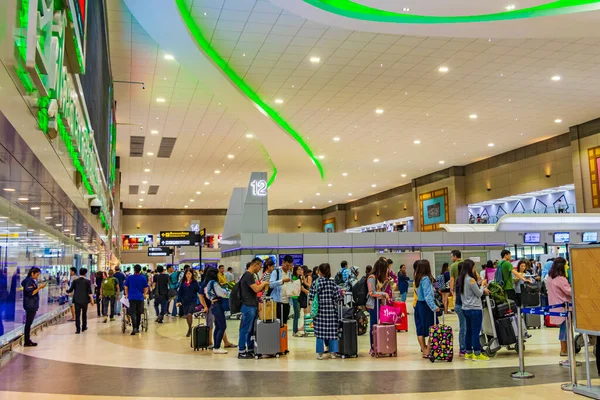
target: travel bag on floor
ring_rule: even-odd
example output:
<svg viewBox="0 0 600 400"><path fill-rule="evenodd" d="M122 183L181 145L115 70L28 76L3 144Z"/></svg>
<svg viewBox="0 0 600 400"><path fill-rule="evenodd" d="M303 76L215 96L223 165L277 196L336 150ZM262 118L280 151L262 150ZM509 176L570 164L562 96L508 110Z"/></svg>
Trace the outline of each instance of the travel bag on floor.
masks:
<svg viewBox="0 0 600 400"><path fill-rule="evenodd" d="M397 346L396 329L395 325L384 325L379 323L373 326L373 351L375 357L384 356L390 356L397 357ZM379 310L378 304L377 307Z"/></svg>
<svg viewBox="0 0 600 400"><path fill-rule="evenodd" d="M429 359L432 363L436 361L444 361L451 362L453 359L453 331L451 326L444 324L444 318L442 313L442 324L437 324L430 327L429 332L429 341L431 350Z"/></svg>
<svg viewBox="0 0 600 400"><path fill-rule="evenodd" d="M338 352L341 358L358 357L358 324L356 320L352 318L353 312L344 314L342 311L342 307L340 305L340 316L338 332L339 340L339 348Z"/></svg>
<svg viewBox="0 0 600 400"><path fill-rule="evenodd" d="M283 326L280 326L279 337L279 341L280 345L279 350L279 354L285 355L289 353L288 338L288 328L287 324L283 324Z"/></svg>
<svg viewBox="0 0 600 400"><path fill-rule="evenodd" d="M516 333L514 329L512 320L511 316L495 319L496 328L496 332L499 344L502 346L514 345L517 341Z"/></svg>
<svg viewBox="0 0 600 400"><path fill-rule="evenodd" d="M194 351L207 350L209 346L209 341L210 335L208 325L202 324L192 328L191 342L191 346Z"/></svg>
<svg viewBox="0 0 600 400"><path fill-rule="evenodd" d="M553 328L559 328L559 325L552 324L550 321L550 316L545 316L544 322L544 326L546 327Z"/></svg>
<svg viewBox="0 0 600 400"><path fill-rule="evenodd" d="M407 332L408 330L408 316L406 304L405 302L395 302L394 301L393 306L400 309L401 311L401 315L400 319L396 322L396 330L400 332L400 331Z"/></svg>
<svg viewBox="0 0 600 400"><path fill-rule="evenodd" d="M542 316L538 315L530 314L524 314L525 318L524 317L526 327L529 329L539 329L541 328L541 324Z"/></svg>

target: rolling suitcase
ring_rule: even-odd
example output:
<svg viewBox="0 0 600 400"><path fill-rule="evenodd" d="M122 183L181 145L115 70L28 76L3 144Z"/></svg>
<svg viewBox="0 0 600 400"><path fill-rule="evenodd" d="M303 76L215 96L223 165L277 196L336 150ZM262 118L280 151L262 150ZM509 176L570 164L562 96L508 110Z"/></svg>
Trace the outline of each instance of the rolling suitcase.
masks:
<svg viewBox="0 0 600 400"><path fill-rule="evenodd" d="M546 327L553 328L558 328L559 326L560 325L555 325L550 322L550 316L545 316L544 322L544 326Z"/></svg>
<svg viewBox="0 0 600 400"><path fill-rule="evenodd" d="M497 338L500 345L503 346L513 345L513 344L517 343L517 339L515 330L514 330L512 318L509 316L495 320Z"/></svg>
<svg viewBox="0 0 600 400"><path fill-rule="evenodd" d="M279 334L279 339L280 345L279 350L279 354L283 355L287 355L289 353L288 340L288 328L287 324L282 324L284 325L280 327Z"/></svg>
<svg viewBox="0 0 600 400"><path fill-rule="evenodd" d="M279 357L281 344L281 330L282 328L279 320L271 321L266 321L258 319L255 322L255 334L254 338L255 346L255 358L257 359L263 356L272 356ZM271 303L271 307L274 307L274 303ZM286 339L287 341L287 334Z"/></svg>
<svg viewBox="0 0 600 400"><path fill-rule="evenodd" d="M541 317L540 315L528 314L524 314L525 318L525 324L528 329L540 329L541 327Z"/></svg>
<svg viewBox="0 0 600 400"><path fill-rule="evenodd" d="M339 328L338 332L339 340L339 348L338 352L341 358L358 357L358 322L354 319L346 318L340 313L342 317L339 322Z"/></svg>
<svg viewBox="0 0 600 400"><path fill-rule="evenodd" d="M375 357L384 356L390 356L397 357L397 346L396 329L395 325L385 325L379 324L379 319L377 324L373 326L373 354ZM377 310L379 310L379 300L377 300Z"/></svg>
<svg viewBox="0 0 600 400"><path fill-rule="evenodd" d="M507 302L501 303L496 303L495 307L493 309L493 314L496 319L505 317L506 316L517 312L517 308L516 303L512 300L508 300Z"/></svg>
<svg viewBox="0 0 600 400"><path fill-rule="evenodd" d="M532 307L541 305L540 290L538 285L534 283L535 284L524 283L521 288L521 303L522 307Z"/></svg>
<svg viewBox="0 0 600 400"><path fill-rule="evenodd" d="M194 351L207 350L209 346L209 339L210 335L208 326L204 324L205 325L198 325L192 329L191 342L191 346Z"/></svg>
<svg viewBox="0 0 600 400"><path fill-rule="evenodd" d="M393 306L401 309L402 311L402 315L399 321L395 326L396 326L396 330L400 332L400 331L407 332L408 330L408 315L407 310L406 303L402 302L395 302L394 301Z"/></svg>
<svg viewBox="0 0 600 400"><path fill-rule="evenodd" d="M453 331L451 326L444 324L444 316L442 313L442 324L437 324L430 327L429 332L429 342L431 347L430 360L432 363L436 361L443 361L452 362L453 358Z"/></svg>

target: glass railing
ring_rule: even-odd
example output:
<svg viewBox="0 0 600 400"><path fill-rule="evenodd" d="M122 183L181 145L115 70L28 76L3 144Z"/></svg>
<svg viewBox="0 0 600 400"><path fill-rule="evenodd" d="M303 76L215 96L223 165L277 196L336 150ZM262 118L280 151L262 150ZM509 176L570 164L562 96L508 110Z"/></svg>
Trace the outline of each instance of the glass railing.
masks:
<svg viewBox="0 0 600 400"><path fill-rule="evenodd" d="M545 214L576 213L576 204L569 203L561 206L535 207L534 209L516 210L510 214ZM476 218L469 221L470 224L495 224L503 216L501 215L498 216L482 217L479 220Z"/></svg>

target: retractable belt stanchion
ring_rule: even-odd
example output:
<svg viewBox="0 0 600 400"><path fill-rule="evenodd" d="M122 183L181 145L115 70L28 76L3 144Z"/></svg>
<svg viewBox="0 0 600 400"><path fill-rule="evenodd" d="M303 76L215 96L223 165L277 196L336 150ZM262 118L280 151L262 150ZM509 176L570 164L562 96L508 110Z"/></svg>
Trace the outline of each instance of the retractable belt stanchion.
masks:
<svg viewBox="0 0 600 400"><path fill-rule="evenodd" d="M534 374L525 371L524 353L523 338L523 324L521 311L521 307L517 307L518 325L518 336L519 362L519 371L514 372L511 374L512 378L519 379L528 379L536 377Z"/></svg>
<svg viewBox="0 0 600 400"><path fill-rule="evenodd" d="M569 311L569 303L565 303L564 306L567 313L566 326L567 336L568 359L570 371L571 382L566 384L561 385L561 388L566 391L572 391L577 385L577 379L576 372L577 362L575 358L574 340L572 320L572 312Z"/></svg>

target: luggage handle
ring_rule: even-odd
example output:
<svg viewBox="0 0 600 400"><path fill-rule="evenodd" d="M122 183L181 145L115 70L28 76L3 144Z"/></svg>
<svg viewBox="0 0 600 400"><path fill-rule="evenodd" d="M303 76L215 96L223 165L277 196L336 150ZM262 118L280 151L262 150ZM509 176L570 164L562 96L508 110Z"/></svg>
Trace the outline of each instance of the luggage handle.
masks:
<svg viewBox="0 0 600 400"><path fill-rule="evenodd" d="M271 304L272 314L274 313L275 309L274 301L271 300L271 297L267 296L264 296L263 298L264 302L263 311L263 320L266 321L266 307L267 303L270 303ZM282 310L282 315L283 313L283 309ZM283 308L283 304L282 307Z"/></svg>

